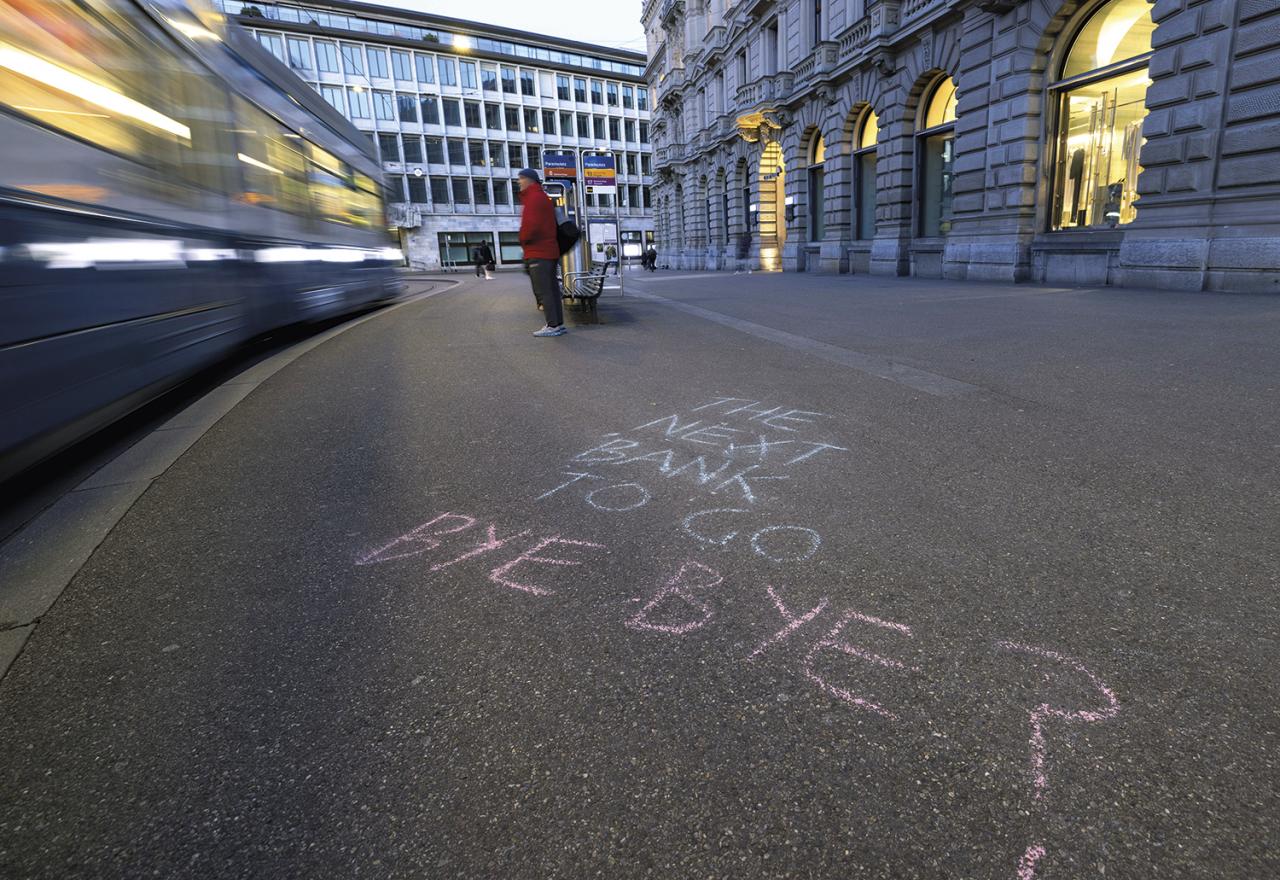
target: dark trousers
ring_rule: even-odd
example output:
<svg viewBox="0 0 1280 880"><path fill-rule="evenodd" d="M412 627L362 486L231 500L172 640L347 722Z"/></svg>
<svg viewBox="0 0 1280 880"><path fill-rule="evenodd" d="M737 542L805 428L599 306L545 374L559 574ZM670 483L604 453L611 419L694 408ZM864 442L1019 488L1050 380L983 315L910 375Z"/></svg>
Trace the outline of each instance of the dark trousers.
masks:
<svg viewBox="0 0 1280 880"><path fill-rule="evenodd" d="M482 259L474 261L475 273L477 277L483 276L485 263Z"/></svg>
<svg viewBox="0 0 1280 880"><path fill-rule="evenodd" d="M562 300L556 273L556 261L547 259L533 259L525 261L526 270L530 278L535 299L543 308L547 325L553 327L561 326L563 322L563 311Z"/></svg>

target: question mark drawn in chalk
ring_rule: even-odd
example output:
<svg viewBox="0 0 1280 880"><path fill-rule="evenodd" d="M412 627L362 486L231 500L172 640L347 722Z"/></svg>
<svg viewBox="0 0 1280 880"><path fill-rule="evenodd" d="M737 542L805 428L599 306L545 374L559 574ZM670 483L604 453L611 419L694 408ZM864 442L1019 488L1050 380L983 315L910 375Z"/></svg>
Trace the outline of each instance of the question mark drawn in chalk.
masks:
<svg viewBox="0 0 1280 880"><path fill-rule="evenodd" d="M1114 717L1118 712L1118 701L1114 693L1104 682L1077 660L1051 650L1009 641L998 641L997 647L1046 659L1065 665L1086 677L1106 700L1106 707L1098 709L1072 711L1042 703L1030 712L1031 732L1030 743L1034 800L1040 800L1047 786L1045 724L1051 717L1067 721L1097 722Z"/></svg>

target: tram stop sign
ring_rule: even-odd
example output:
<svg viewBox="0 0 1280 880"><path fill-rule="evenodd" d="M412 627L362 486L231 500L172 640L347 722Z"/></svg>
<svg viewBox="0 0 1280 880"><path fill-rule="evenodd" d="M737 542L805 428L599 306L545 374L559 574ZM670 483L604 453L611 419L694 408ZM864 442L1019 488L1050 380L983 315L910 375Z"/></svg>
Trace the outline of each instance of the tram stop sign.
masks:
<svg viewBox="0 0 1280 880"><path fill-rule="evenodd" d="M556 153L548 152L543 154L543 165L544 177L549 180L562 179L572 184L576 180L577 174L576 157L574 153Z"/></svg>
<svg viewBox="0 0 1280 880"><path fill-rule="evenodd" d="M616 195L616 179L615 160L613 154L583 155L583 173L585 190L589 194L603 194Z"/></svg>

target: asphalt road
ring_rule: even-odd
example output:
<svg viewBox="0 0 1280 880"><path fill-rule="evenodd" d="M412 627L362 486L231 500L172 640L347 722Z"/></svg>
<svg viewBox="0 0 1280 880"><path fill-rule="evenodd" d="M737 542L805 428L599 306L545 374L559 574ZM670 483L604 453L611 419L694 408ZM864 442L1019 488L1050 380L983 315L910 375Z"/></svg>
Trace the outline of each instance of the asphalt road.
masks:
<svg viewBox="0 0 1280 880"><path fill-rule="evenodd" d="M604 323L544 340L522 276L468 284L369 320L309 352L259 387L206 434L136 502L44 619L0 686L0 877L851 878L1259 878L1280 876L1278 612L1280 493L1280 299L764 275L687 278L659 272L600 307Z"/></svg>

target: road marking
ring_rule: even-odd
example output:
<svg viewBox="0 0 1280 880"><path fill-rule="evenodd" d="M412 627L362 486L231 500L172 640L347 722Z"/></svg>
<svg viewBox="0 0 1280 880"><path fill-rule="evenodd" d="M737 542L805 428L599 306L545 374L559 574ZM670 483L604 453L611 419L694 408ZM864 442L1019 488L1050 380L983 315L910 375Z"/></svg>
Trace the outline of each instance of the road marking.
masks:
<svg viewBox="0 0 1280 880"><path fill-rule="evenodd" d="M859 352L730 316L650 293L637 291L633 294L637 298L648 299L762 339L770 341L832 362L936 396L955 396L982 391L979 386L893 361L883 356Z"/></svg>

